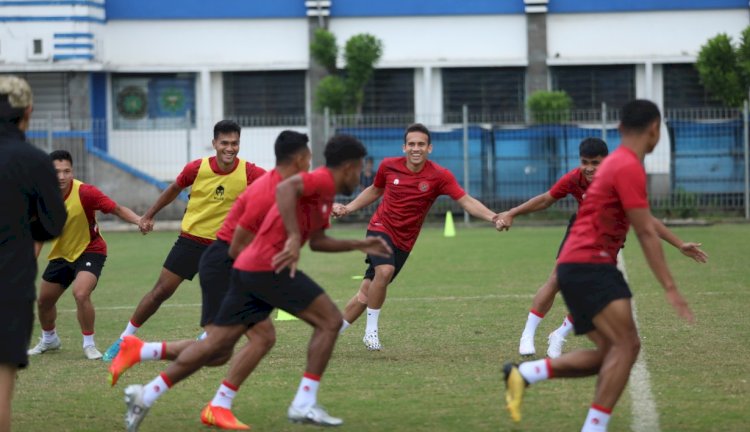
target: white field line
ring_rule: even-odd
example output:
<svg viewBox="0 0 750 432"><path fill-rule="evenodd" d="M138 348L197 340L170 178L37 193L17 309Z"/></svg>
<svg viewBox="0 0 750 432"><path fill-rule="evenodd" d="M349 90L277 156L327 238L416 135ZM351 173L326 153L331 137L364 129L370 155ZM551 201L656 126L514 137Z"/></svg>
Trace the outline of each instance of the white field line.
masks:
<svg viewBox="0 0 750 432"><path fill-rule="evenodd" d="M535 296L532 294L487 294L489 295L469 296L445 296L423 297L388 297L388 302L398 302L406 301L429 302L466 300L512 299L531 299ZM160 308L199 308L203 305L200 303L189 303L185 304L173 303L163 303ZM137 304L125 306L95 306L96 311L129 310L135 310ZM58 313L75 313L78 309L58 309ZM335 302L343 302L349 299L334 299Z"/></svg>
<svg viewBox="0 0 750 432"><path fill-rule="evenodd" d="M631 372L628 389L631 399L631 430L635 432L660 432L659 418L650 383L650 374L646 365L646 359L645 350L642 346L638 358ZM622 252L618 254L618 267L627 281L627 275L624 258ZM632 310L634 321L638 329L637 311L635 301L632 301Z"/></svg>

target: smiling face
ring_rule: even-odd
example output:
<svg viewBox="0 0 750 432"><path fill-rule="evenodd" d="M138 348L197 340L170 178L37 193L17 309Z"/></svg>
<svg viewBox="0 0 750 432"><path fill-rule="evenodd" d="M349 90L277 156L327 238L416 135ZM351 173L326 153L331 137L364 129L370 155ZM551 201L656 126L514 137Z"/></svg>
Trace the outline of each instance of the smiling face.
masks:
<svg viewBox="0 0 750 432"><path fill-rule="evenodd" d="M407 165L412 169L419 169L427 160L429 155L432 151L432 146L429 142L429 138L425 133L417 131L407 133L405 142L403 146L403 150L406 155L407 161Z"/></svg>
<svg viewBox="0 0 750 432"><path fill-rule="evenodd" d="M64 196L70 189L74 177L72 165L70 161L66 160L54 160L53 162L59 186Z"/></svg>
<svg viewBox="0 0 750 432"><path fill-rule="evenodd" d="M604 156L589 157L581 156L580 159L580 169L586 179L590 182L593 180L594 175L604 158Z"/></svg>
<svg viewBox="0 0 750 432"><path fill-rule="evenodd" d="M227 166L233 165L239 151L240 141L240 135L234 131L229 133L219 133L217 137L212 142L213 146L216 151L216 158L220 165Z"/></svg>

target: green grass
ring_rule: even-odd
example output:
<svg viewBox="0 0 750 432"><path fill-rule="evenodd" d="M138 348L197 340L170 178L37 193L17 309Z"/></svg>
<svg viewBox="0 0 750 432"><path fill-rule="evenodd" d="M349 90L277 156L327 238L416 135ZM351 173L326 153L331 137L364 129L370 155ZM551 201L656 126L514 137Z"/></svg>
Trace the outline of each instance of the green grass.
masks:
<svg viewBox="0 0 750 432"><path fill-rule="evenodd" d="M534 293L550 272L563 227L519 228L500 234L488 229L461 229L455 238L443 239L441 230L425 228L403 272L392 286L380 320L382 352L366 352L361 341L364 325L361 319L340 338L322 384L319 400L335 415L345 418L344 431L463 431L510 430L526 431L579 430L593 395L594 379L554 380L533 386L526 395L523 422L514 425L503 410L501 372L503 360L518 360L517 343ZM747 247L750 225L722 225L675 230L682 238L702 241L712 260L701 267L668 248L669 262L699 321L692 327L680 321L665 302L661 290L648 270L634 236L629 242L625 255L662 431L745 431L750 401L746 362L750 340ZM114 390L108 387L105 363L84 360L73 298L67 294L59 302L58 330L63 342L63 350L33 358L28 369L20 373L14 401L14 431L110 431L123 429L123 387L148 381L164 368L165 362L145 363L128 371ZM98 309L96 341L102 351L119 335L142 295L152 287L165 256L177 236L173 233L155 233L145 237L133 233L108 233L109 258L93 299ZM284 416L303 371L310 329L302 321L276 322L278 345L243 386L235 402L236 415L260 431L301 431L309 428L288 423ZM141 431L204 430L198 412L213 395L227 368L203 369L159 399L142 425ZM199 334L200 290L196 281L184 284L138 334L150 340L189 338ZM356 292L364 266L362 254L313 254L306 250L300 267L321 284L341 307ZM546 350L546 334L558 325L566 312L560 298L537 332L537 352ZM610 431L631 430L630 396L625 392L610 424ZM360 237L364 230L335 228L330 234L340 237ZM565 349L591 346L584 338L571 338Z"/></svg>

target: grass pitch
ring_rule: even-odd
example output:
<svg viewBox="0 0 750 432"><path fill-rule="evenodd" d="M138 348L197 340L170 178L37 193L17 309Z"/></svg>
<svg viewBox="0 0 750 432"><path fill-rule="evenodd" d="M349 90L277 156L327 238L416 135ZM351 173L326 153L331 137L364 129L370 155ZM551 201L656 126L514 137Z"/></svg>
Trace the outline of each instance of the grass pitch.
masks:
<svg viewBox="0 0 750 432"><path fill-rule="evenodd" d="M518 360L518 341L534 292L550 273L564 227L534 228L517 227L508 233L458 227L457 238L444 238L440 229L425 228L402 273L391 287L380 320L382 352L367 352L363 346L364 318L341 336L320 388L319 401L345 421L342 431L473 431L510 430L526 431L579 430L593 395L595 379L553 380L530 387L524 405L524 419L518 425L511 422L504 409L501 367L505 360ZM646 362L662 431L747 431L750 388L746 359L750 353L750 332L747 249L750 225L723 225L705 228L686 228L674 230L685 240L702 241L711 263L699 266L665 245L669 263L698 320L692 327L680 321L667 305L660 288L648 269L634 235L629 241L624 254L637 308ZM30 367L19 374L14 402L13 425L14 431L123 431L123 389L127 384L148 382L166 366L163 362L149 362L127 371L116 388L109 388L105 362L84 360L72 296L66 293L58 304L58 331L64 344L62 350L32 358ZM110 255L93 298L97 310L96 341L102 352L120 334L141 296L150 289L177 234L105 233ZM304 431L311 427L291 424L284 418L304 368L309 327L300 321L276 322L278 344L238 392L234 412L257 431ZM204 369L171 390L156 403L141 426L141 431L206 430L199 420L200 409L211 399L227 368ZM199 334L200 290L196 281L186 282L137 335L147 340L192 338ZM324 254L305 251L300 267L322 285L341 308L356 291L365 267L361 253ZM537 353L546 351L546 335L560 323L566 312L560 297L536 334ZM617 405L609 430L630 431L633 415L627 390ZM335 228L329 233L338 237L361 237L365 229ZM583 337L570 338L565 350L591 346ZM40 259L40 273L47 263Z"/></svg>

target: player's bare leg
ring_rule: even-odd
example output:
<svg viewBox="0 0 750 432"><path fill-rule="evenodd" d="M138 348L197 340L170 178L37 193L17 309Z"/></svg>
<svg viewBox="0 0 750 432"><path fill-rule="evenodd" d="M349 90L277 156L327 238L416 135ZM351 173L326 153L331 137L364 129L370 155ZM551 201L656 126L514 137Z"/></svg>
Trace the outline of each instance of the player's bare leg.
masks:
<svg viewBox="0 0 750 432"><path fill-rule="evenodd" d="M539 287L532 301L532 306L527 318L526 324L521 337L519 347L519 353L523 356L529 356L536 354L534 342L535 333L538 326L544 317L549 311L553 305L555 296L559 290L557 279L556 272L554 269L543 285Z"/></svg>
<svg viewBox="0 0 750 432"><path fill-rule="evenodd" d="M381 350L382 346L379 340L379 330L378 323L380 311L385 301L387 289L388 285L392 279L395 272L395 267L387 264L382 264L375 267L375 275L369 287L367 295L367 323L363 342L368 350Z"/></svg>
<svg viewBox="0 0 750 432"><path fill-rule="evenodd" d="M363 279L358 292L349 300L343 311L343 322L339 333L342 333L364 313L367 307L367 303L369 288L371 281L370 279Z"/></svg>
<svg viewBox="0 0 750 432"><path fill-rule="evenodd" d="M85 354L88 359L99 359L103 356L96 347L94 339L95 309L91 300L91 296L97 284L98 280L95 274L87 271L81 271L77 274L72 286L72 293L76 303L77 309L77 317L83 336L83 349Z"/></svg>
<svg viewBox="0 0 750 432"><path fill-rule="evenodd" d="M0 432L11 432L11 415L12 397L16 378L17 368L9 364L0 364Z"/></svg>
<svg viewBox="0 0 750 432"><path fill-rule="evenodd" d="M61 295L65 292L61 285L42 280L39 290L39 296L37 300L37 308L42 331L42 336L38 344L27 352L30 355L37 355L49 351L58 349L62 346L56 331L56 321L57 313L56 304Z"/></svg>
<svg viewBox="0 0 750 432"><path fill-rule="evenodd" d="M139 327L158 311L162 303L171 297L184 279L176 274L164 268L162 268L159 278L152 290L145 295L139 303L130 321Z"/></svg>

